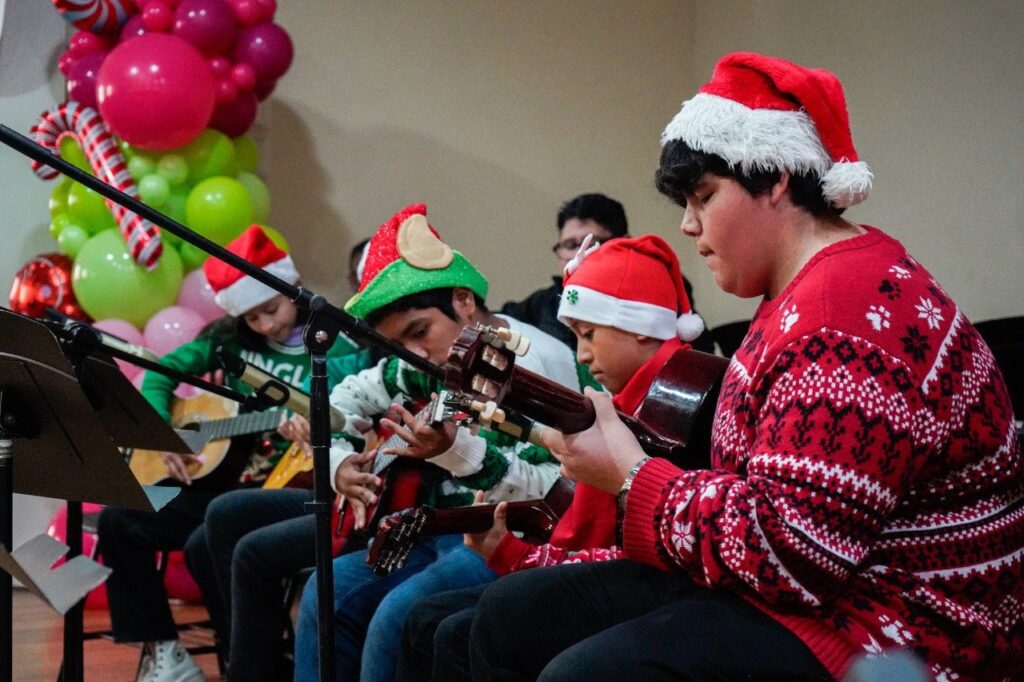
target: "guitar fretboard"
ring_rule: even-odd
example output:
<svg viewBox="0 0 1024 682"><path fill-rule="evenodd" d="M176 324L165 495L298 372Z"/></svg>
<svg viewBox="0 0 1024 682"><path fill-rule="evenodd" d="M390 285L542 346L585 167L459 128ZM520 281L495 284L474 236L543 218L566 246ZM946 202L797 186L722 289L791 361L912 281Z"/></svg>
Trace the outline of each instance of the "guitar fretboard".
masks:
<svg viewBox="0 0 1024 682"><path fill-rule="evenodd" d="M391 454L380 454L380 452L387 449L404 447L408 445L405 440L395 433L378 446L378 455L373 459L372 474L378 475L395 461L399 455ZM424 416L430 416L435 410L437 401L432 400L427 405L416 414L417 418Z"/></svg>
<svg viewBox="0 0 1024 682"><path fill-rule="evenodd" d="M257 433L274 429L278 426L282 410L277 409L260 412L253 412L234 417L200 422L198 426L199 431L213 440L223 439L245 434Z"/></svg>

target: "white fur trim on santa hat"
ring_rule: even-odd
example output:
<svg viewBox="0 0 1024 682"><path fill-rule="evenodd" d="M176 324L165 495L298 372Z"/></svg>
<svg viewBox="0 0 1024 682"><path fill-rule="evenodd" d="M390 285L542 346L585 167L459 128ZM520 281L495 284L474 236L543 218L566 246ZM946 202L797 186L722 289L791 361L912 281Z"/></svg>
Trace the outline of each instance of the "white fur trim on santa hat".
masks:
<svg viewBox="0 0 1024 682"><path fill-rule="evenodd" d="M243 276L238 280L215 294L215 302L229 315L237 317L273 298L279 293L250 276ZM286 256L267 265L264 270L294 285L299 281L300 276L290 256Z"/></svg>
<svg viewBox="0 0 1024 682"><path fill-rule="evenodd" d="M567 324L569 318L585 322L615 327L624 331L663 340L676 336L676 314L673 310L648 303L617 298L608 294L582 286L569 285L562 293L557 315L559 320Z"/></svg>
<svg viewBox="0 0 1024 682"><path fill-rule="evenodd" d="M783 170L799 174L815 171L823 181L823 196L835 206L845 208L864 200L871 188L872 174L865 163L833 162L822 142L812 120L805 112L768 109L752 109L734 100L706 93L699 93L683 104L681 109L662 133L661 142L663 146L671 141L680 140L695 150L717 155L743 172ZM834 168L836 174L830 183L827 178Z"/></svg>

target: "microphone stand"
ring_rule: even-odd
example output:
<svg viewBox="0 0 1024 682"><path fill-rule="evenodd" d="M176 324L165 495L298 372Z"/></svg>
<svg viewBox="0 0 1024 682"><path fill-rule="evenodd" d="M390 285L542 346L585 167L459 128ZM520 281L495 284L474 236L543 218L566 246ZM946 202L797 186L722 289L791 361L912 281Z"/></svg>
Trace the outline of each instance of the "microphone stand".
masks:
<svg viewBox="0 0 1024 682"><path fill-rule="evenodd" d="M0 125L0 141L26 156L56 170L187 242L282 294L311 313L302 338L311 358L310 408L311 442L314 455L314 495L309 507L316 516L316 561L318 608L319 680L329 682L335 678L333 620L333 571L331 554L329 456L330 443L326 354L342 329L355 340L374 344L434 378L444 380L443 369L375 332L369 325L328 302L325 297L303 287L297 287L269 273L121 191L73 165L5 125Z"/></svg>

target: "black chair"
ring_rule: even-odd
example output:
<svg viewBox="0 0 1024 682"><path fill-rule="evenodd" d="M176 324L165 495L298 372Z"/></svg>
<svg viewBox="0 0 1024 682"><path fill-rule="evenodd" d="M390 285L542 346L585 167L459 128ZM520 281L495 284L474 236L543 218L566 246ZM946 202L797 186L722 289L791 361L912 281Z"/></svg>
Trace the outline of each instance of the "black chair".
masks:
<svg viewBox="0 0 1024 682"><path fill-rule="evenodd" d="M1016 316L976 322L974 325L991 350L1007 384L1016 419L1024 419L1024 316Z"/></svg>
<svg viewBox="0 0 1024 682"><path fill-rule="evenodd" d="M735 321L718 326L711 330L711 334L721 353L728 358L732 357L738 349L750 326L750 320L743 321Z"/></svg>

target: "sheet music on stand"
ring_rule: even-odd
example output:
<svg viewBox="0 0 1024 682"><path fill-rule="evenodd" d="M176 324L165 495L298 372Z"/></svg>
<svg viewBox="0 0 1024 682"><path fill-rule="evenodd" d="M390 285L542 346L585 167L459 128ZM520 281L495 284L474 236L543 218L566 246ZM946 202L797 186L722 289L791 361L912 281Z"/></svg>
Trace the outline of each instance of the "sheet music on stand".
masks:
<svg viewBox="0 0 1024 682"><path fill-rule="evenodd" d="M54 609L66 614L109 574L109 570L84 557L76 557L55 571L51 565L69 549L46 536L39 536L12 552L11 497L14 492L69 500L78 503L87 501L149 511L158 510L180 492L180 488L165 486L141 486L130 471L118 446L185 452L195 451L175 430L165 423L120 371L111 358L100 353L83 354L63 345L44 324L0 307L0 529L0 566L6 574L0 587L0 679L10 679L12 672L11 574L18 575L19 580ZM65 662L65 679L81 679L80 659ZM70 642L65 641L66 660Z"/></svg>

